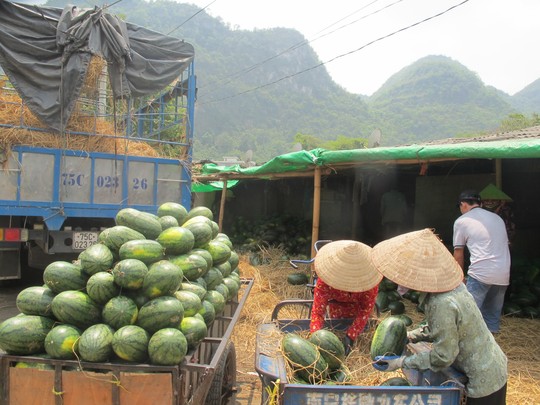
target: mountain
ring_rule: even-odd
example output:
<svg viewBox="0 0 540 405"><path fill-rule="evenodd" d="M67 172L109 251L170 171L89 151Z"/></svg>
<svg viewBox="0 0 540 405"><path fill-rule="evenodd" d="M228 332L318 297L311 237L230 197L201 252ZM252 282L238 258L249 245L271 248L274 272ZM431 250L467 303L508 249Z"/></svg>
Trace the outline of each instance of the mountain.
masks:
<svg viewBox="0 0 540 405"><path fill-rule="evenodd" d="M198 86L195 119L194 158L219 160L224 156L244 156L247 150L253 150L253 160L263 162L277 155L292 151L297 133L325 141L334 140L341 136L352 138L367 138L376 127L382 129L382 145L392 145L451 137L495 130L510 113L540 111L540 82L533 83L514 96L485 85L477 75L458 62L444 56L427 56L397 72L371 97L349 93L334 82L307 41L298 31L284 28L248 30L233 30L219 18L213 18L194 5L165 0L123 0L112 4L109 11L132 23L184 39L195 46L195 68ZM46 5L64 8L64 0L48 0ZM91 2L76 0L71 3L87 8Z"/></svg>

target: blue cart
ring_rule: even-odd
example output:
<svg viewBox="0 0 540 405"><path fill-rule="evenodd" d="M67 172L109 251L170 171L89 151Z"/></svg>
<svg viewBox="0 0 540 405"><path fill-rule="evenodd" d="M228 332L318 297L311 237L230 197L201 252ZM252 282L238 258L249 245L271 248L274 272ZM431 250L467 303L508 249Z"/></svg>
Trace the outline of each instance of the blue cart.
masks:
<svg viewBox="0 0 540 405"><path fill-rule="evenodd" d="M403 370L412 386L378 386L290 384L287 379L286 360L279 350L282 332L301 332L309 329L309 318L295 319L280 319L280 311L287 313L308 313L312 300L288 300L278 304L272 314L271 322L259 325L257 329L255 368L262 382L262 404L309 405L374 405L378 404L393 405L459 405L464 398L464 376L451 368L437 373L429 371ZM334 330L344 330L352 320L329 320L326 326ZM411 353L429 350L429 345L424 342L408 345L406 350Z"/></svg>

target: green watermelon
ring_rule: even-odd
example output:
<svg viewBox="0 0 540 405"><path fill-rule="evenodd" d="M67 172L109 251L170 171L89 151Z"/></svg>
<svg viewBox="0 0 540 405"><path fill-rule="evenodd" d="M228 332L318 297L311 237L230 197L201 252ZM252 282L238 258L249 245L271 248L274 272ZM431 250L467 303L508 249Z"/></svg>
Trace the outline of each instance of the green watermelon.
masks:
<svg viewBox="0 0 540 405"><path fill-rule="evenodd" d="M157 212L158 217L172 216L176 219L178 224L182 224L185 222L188 212L186 208L182 205L178 203L174 202L165 202L158 207Z"/></svg>
<svg viewBox="0 0 540 405"><path fill-rule="evenodd" d="M403 321L395 317L390 316L379 323L372 338L370 353L372 360L375 360L375 357L380 356L401 355L405 347L407 340L407 329Z"/></svg>
<svg viewBox="0 0 540 405"><path fill-rule="evenodd" d="M89 247L79 254L78 259L81 268L89 277L101 271L106 271L110 269L113 263L114 258L112 252L105 244L98 243Z"/></svg>
<svg viewBox="0 0 540 405"><path fill-rule="evenodd" d="M206 294L206 289L204 288L199 284L190 282L183 282L180 289L178 290L189 291L195 293L201 300L203 299L205 294Z"/></svg>
<svg viewBox="0 0 540 405"><path fill-rule="evenodd" d="M149 340L148 349L149 356L151 364L158 365L173 366L181 363L188 351L188 343L185 336L180 330L173 328L166 328L156 331Z"/></svg>
<svg viewBox="0 0 540 405"><path fill-rule="evenodd" d="M91 362L105 362L109 361L113 353L112 344L113 337L115 330L108 325L102 323L98 323L89 327L81 334L78 345L79 353L81 360Z"/></svg>
<svg viewBox="0 0 540 405"><path fill-rule="evenodd" d="M307 274L303 272L293 272L287 276L287 282L292 285L304 285L308 283L309 282L309 278Z"/></svg>
<svg viewBox="0 0 540 405"><path fill-rule="evenodd" d="M391 315L399 315L404 314L405 310L405 306L403 302L399 301L392 301L388 303L388 308L390 311Z"/></svg>
<svg viewBox="0 0 540 405"><path fill-rule="evenodd" d="M213 262L211 254L206 249L200 248L195 248L188 252L190 254L196 254L202 257L206 260L207 264L207 268L211 268L213 266Z"/></svg>
<svg viewBox="0 0 540 405"><path fill-rule="evenodd" d="M175 256L170 256L169 259L170 261L181 269L184 277L190 281L194 281L206 274L207 270L208 272L207 261L203 257L197 254L191 253Z"/></svg>
<svg viewBox="0 0 540 405"><path fill-rule="evenodd" d="M211 302L206 300L202 300L201 302L202 306L198 313L198 314L202 316L203 319L207 326L211 325L212 323L215 319L216 315L216 311L214 306Z"/></svg>
<svg viewBox="0 0 540 405"><path fill-rule="evenodd" d="M134 290L140 289L143 285L144 279L148 272L148 268L145 263L137 259L125 259L116 263L112 271L115 283L119 286L127 289Z"/></svg>
<svg viewBox="0 0 540 405"><path fill-rule="evenodd" d="M207 207L201 206L197 206L199 207L194 207L189 210L185 220L186 221L194 217L199 216L203 216L211 220L213 220L213 212Z"/></svg>
<svg viewBox="0 0 540 405"><path fill-rule="evenodd" d="M144 235L145 238L150 239L156 239L162 231L161 225L157 216L132 208L124 208L118 212L115 219L117 225L122 225L128 227L137 231Z"/></svg>
<svg viewBox="0 0 540 405"><path fill-rule="evenodd" d="M211 303L214 307L216 314L220 314L224 311L226 301L223 295L217 291L213 290L208 290L203 299L203 301L207 301Z"/></svg>
<svg viewBox="0 0 540 405"><path fill-rule="evenodd" d="M52 316L51 304L55 294L47 286L34 286L23 289L17 296L16 305L20 312L27 315L31 315Z"/></svg>
<svg viewBox="0 0 540 405"><path fill-rule="evenodd" d="M210 224L202 220L197 220L196 218L183 224L182 227L189 230L192 234L194 238L194 243L192 247L199 248L205 245L212 240L212 228Z"/></svg>
<svg viewBox="0 0 540 405"><path fill-rule="evenodd" d="M308 340L317 346L321 354L327 362L329 369L334 370L339 369L342 365L345 358L345 348L339 337L335 335L332 331L325 329L321 329L312 333Z"/></svg>
<svg viewBox="0 0 540 405"><path fill-rule="evenodd" d="M176 226L178 227L171 227L166 229L160 233L156 240L165 248L165 253L168 255L179 255L187 253L194 247L195 239L193 233L188 228Z"/></svg>
<svg viewBox="0 0 540 405"><path fill-rule="evenodd" d="M238 266L239 265L240 259L236 251L232 250L231 249L231 254L228 260L231 266L231 271L235 270Z"/></svg>
<svg viewBox="0 0 540 405"><path fill-rule="evenodd" d="M222 243L228 246L231 250L232 252L233 248L233 244L232 242L226 235L222 234L218 234L217 236L212 239L215 241L217 241Z"/></svg>
<svg viewBox="0 0 540 405"><path fill-rule="evenodd" d="M43 273L43 279L45 284L56 294L57 294L63 291L72 290L81 290L85 289L88 278L88 274L84 273L79 265L63 261L55 261L46 267Z"/></svg>
<svg viewBox="0 0 540 405"><path fill-rule="evenodd" d="M81 331L77 328L70 325L62 324L52 328L46 336L44 340L45 351L54 359L76 359L78 355L78 341L81 335Z"/></svg>
<svg viewBox="0 0 540 405"><path fill-rule="evenodd" d="M125 243L131 240L138 240L145 239L145 236L141 233L137 231L126 226L119 225L106 229L100 233L98 237L98 241L108 247L113 255L118 259L118 252L121 246Z"/></svg>
<svg viewBox="0 0 540 405"><path fill-rule="evenodd" d="M159 218L160 225L161 223L162 230L165 230L172 227L178 227L179 225L178 221L172 216L168 215L164 216Z"/></svg>
<svg viewBox="0 0 540 405"><path fill-rule="evenodd" d="M223 295L224 298L227 303L230 299L231 298L229 289L228 289L227 285L222 282L222 283L219 284L213 289Z"/></svg>
<svg viewBox="0 0 540 405"><path fill-rule="evenodd" d="M411 326L413 322L411 318L408 316L404 314L401 314L397 315L393 315L391 316L401 320L407 326Z"/></svg>
<svg viewBox="0 0 540 405"><path fill-rule="evenodd" d="M24 314L9 318L0 323L0 348L9 354L20 355L32 355L44 352L44 340L47 335L56 322L50 318L36 315L24 315Z"/></svg>
<svg viewBox="0 0 540 405"><path fill-rule="evenodd" d="M84 329L96 323L101 322L101 307L85 293L80 291L63 291L55 296L52 301L51 306L52 312L56 318L61 322L75 326Z"/></svg>
<svg viewBox="0 0 540 405"><path fill-rule="evenodd" d="M223 275L222 274L217 268L213 267L206 272L206 273L203 278L205 279L206 285L207 290L211 290L215 289L218 285L222 283L223 279Z"/></svg>
<svg viewBox="0 0 540 405"><path fill-rule="evenodd" d="M142 293L150 299L166 295L173 295L181 286L184 275L180 267L168 260L162 260L152 264L148 269L148 272L144 279L142 287Z"/></svg>
<svg viewBox="0 0 540 405"><path fill-rule="evenodd" d="M201 299L198 295L193 292L184 290L179 290L174 293L174 296L181 302L184 309L184 317L190 317L196 315L202 307Z"/></svg>
<svg viewBox="0 0 540 405"><path fill-rule="evenodd" d="M128 325L119 329L113 334L112 343L112 348L114 352L120 359L132 362L143 362L147 360L148 356L148 345L150 336L146 330L136 325Z"/></svg>
<svg viewBox="0 0 540 405"><path fill-rule="evenodd" d="M177 298L169 296L165 296L155 298L149 301L140 308L137 323L137 325L143 328L152 334L160 329L172 327L177 329L184 316L184 309L181 302Z"/></svg>
<svg viewBox="0 0 540 405"><path fill-rule="evenodd" d="M212 257L214 266L218 265L224 262L228 261L231 255L231 248L222 242L214 240L209 241L204 247L204 248L209 251Z"/></svg>
<svg viewBox="0 0 540 405"><path fill-rule="evenodd" d="M213 266L214 267L218 269L222 274L224 278L229 276L231 274L232 270L230 263L227 261L220 264Z"/></svg>
<svg viewBox="0 0 540 405"><path fill-rule="evenodd" d="M193 349L206 337L207 333L207 326L205 322L197 318L193 317L184 317L180 325L180 330L184 335L187 341L189 350Z"/></svg>
<svg viewBox="0 0 540 405"><path fill-rule="evenodd" d="M212 235L212 239L216 238L218 236L219 232L219 225L215 221L211 221Z"/></svg>
<svg viewBox="0 0 540 405"><path fill-rule="evenodd" d="M135 302L131 298L121 295L112 298L103 306L102 313L102 319L104 323L110 326L115 330L127 325L135 324L138 313L138 308Z"/></svg>
<svg viewBox="0 0 540 405"><path fill-rule="evenodd" d="M229 293L229 299L231 299L237 297L240 286L240 283L234 278L229 276L223 279L223 283L227 286Z"/></svg>
<svg viewBox="0 0 540 405"><path fill-rule="evenodd" d="M286 333L281 341L281 349L285 358L298 376L304 380L314 384L320 383L328 378L328 366L324 358L320 353L316 345L294 333Z"/></svg>
<svg viewBox="0 0 540 405"><path fill-rule="evenodd" d="M149 265L165 258L165 249L160 243L154 240L148 240L134 240L124 243L119 250L119 257L121 260L130 259L136 259L141 261L147 265Z"/></svg>
<svg viewBox="0 0 540 405"><path fill-rule="evenodd" d="M86 286L86 290L91 299L97 303L103 305L112 298L119 295L120 291L120 287L114 282L114 277L112 273L108 272L100 272L93 275L89 278Z"/></svg>

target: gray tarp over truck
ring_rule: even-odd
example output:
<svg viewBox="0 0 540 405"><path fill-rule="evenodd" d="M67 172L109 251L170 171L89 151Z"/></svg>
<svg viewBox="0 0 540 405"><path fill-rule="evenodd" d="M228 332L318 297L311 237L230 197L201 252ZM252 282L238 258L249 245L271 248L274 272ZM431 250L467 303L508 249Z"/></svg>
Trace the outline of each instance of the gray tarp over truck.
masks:
<svg viewBox="0 0 540 405"><path fill-rule="evenodd" d="M0 0L0 64L23 100L37 117L51 128L59 131L64 127L70 116L85 79L86 72L93 55L102 56L108 63L110 85L115 97L137 97L158 92L178 77L179 73L186 69L194 57L193 46L180 40L125 22L106 12L105 8L82 10L69 5L63 9L21 4Z"/></svg>

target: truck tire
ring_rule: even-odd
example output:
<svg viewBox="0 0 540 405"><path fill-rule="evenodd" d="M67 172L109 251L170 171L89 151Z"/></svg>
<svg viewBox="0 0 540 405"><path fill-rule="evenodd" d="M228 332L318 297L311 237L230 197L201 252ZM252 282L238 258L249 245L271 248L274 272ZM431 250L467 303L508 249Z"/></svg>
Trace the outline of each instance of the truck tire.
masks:
<svg viewBox="0 0 540 405"><path fill-rule="evenodd" d="M214 377L208 392L205 403L207 405L219 405L232 404L233 396L236 385L236 351L233 343L229 342L225 348L221 359L215 371Z"/></svg>

